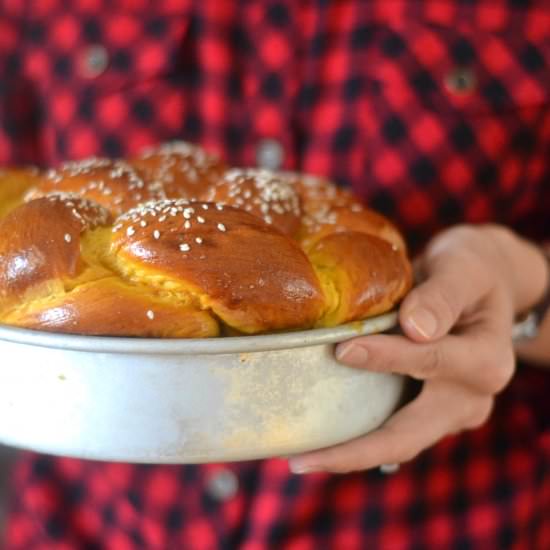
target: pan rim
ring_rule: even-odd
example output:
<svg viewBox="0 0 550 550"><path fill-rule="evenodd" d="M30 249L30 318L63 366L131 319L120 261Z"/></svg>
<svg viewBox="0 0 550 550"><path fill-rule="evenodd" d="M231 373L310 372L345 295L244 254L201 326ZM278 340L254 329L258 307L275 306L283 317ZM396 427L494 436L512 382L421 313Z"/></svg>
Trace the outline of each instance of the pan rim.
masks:
<svg viewBox="0 0 550 550"><path fill-rule="evenodd" d="M41 347L60 350L107 354L154 355L179 355L245 353L251 352L284 350L319 345L334 344L358 336L386 331L397 325L397 313L393 311L378 316L333 327L304 330L290 332L242 336L184 339L115 337L111 336L92 336L56 333L29 329L0 324L0 342Z"/></svg>

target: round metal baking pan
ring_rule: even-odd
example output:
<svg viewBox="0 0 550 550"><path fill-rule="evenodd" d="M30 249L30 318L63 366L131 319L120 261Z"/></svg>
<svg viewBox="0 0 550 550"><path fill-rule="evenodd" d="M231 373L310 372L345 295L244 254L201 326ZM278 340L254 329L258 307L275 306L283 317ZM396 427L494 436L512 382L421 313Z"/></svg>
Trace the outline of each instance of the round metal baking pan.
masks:
<svg viewBox="0 0 550 550"><path fill-rule="evenodd" d="M387 330L396 325L396 313L389 313L375 318L334 328L255 336L175 340L78 336L57 334L0 326L0 441L9 445L52 454L92 459L144 463L195 463L241 460L287 455L336 444L375 429L392 413L402 397L404 377L349 368L339 364L333 359L333 344L361 334L371 334Z"/></svg>

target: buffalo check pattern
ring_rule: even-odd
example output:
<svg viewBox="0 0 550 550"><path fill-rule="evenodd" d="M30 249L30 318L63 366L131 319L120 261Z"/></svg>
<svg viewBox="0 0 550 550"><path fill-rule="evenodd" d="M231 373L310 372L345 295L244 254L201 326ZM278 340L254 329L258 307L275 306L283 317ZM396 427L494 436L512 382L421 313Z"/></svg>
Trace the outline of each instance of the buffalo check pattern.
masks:
<svg viewBox="0 0 550 550"><path fill-rule="evenodd" d="M98 155L127 156L161 140L184 139L200 143L234 164L254 165L259 144L274 139L284 150L284 168L329 176L396 221L406 234L414 253L437 231L453 223L504 222L531 239L550 239L550 6L546 0L245 0L72 0L4 0L0 6L0 163L52 165L64 159ZM372 471L337 476L325 474L291 475L283 459L198 466L153 466L106 463L24 454L15 470L6 548L10 550L174 549L389 550L549 550L550 542L550 378L541 371L521 365L513 382L499 397L491 420L478 430L449 437L390 476ZM239 487L228 499L213 498L211 479L229 468Z"/></svg>

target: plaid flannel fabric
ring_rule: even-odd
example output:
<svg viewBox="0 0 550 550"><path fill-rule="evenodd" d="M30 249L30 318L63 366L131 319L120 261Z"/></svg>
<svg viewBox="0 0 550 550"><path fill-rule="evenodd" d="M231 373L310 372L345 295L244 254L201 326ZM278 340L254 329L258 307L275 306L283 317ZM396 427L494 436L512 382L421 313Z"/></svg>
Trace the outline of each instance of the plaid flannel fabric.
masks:
<svg viewBox="0 0 550 550"><path fill-rule="evenodd" d="M405 230L413 250L419 250L435 231L453 223L494 221L507 224L533 239L550 239L550 5L543 1L360 0L199 0L88 0L60 1L5 0L0 7L0 163L49 163L91 155L129 155L159 140L182 139L198 142L236 164L256 165L266 143L275 144L283 167L330 176L396 221ZM338 476L315 474L302 477L289 474L284 461L271 460L248 463L183 467L107 464L26 454L16 469L6 548L14 550L133 549L261 549L504 550L548 550L550 546L550 379L544 373L523 367L499 399L491 420L481 429L447 438L390 477L374 471Z"/></svg>

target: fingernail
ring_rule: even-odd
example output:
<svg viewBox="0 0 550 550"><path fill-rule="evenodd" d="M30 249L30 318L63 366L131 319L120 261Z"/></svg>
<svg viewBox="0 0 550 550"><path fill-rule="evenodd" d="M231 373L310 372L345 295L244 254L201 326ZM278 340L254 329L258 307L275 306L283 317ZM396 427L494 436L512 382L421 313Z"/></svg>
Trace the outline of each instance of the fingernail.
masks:
<svg viewBox="0 0 550 550"><path fill-rule="evenodd" d="M346 346L338 347L335 354L337 360L348 365L353 366L362 366L367 362L368 358L368 351L362 346L355 344L351 344Z"/></svg>
<svg viewBox="0 0 550 550"><path fill-rule="evenodd" d="M289 467L290 471L294 474L305 474L318 471L321 469L317 466L305 464L293 460L289 460Z"/></svg>
<svg viewBox="0 0 550 550"><path fill-rule="evenodd" d="M428 339L434 336L437 330L437 320L433 314L433 313L426 309L422 308L417 308L409 315L409 323L419 334Z"/></svg>

